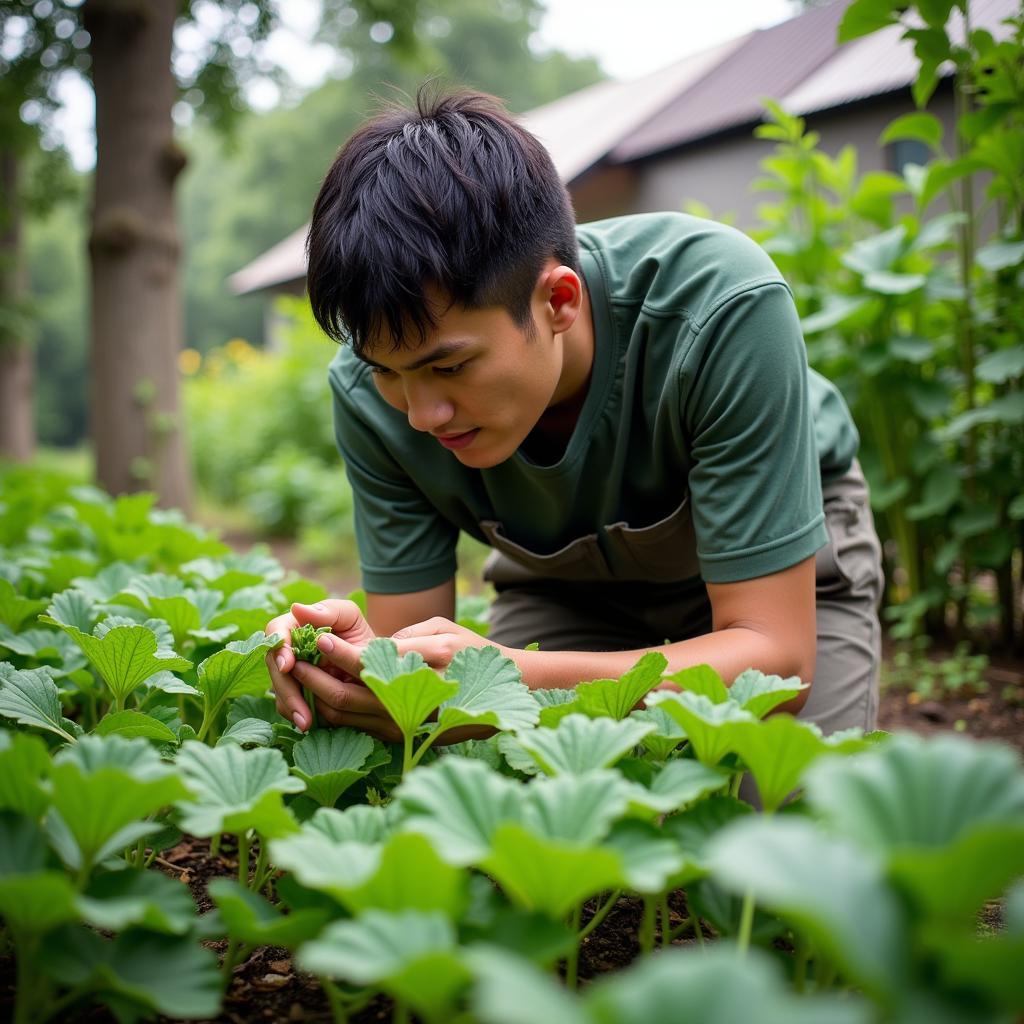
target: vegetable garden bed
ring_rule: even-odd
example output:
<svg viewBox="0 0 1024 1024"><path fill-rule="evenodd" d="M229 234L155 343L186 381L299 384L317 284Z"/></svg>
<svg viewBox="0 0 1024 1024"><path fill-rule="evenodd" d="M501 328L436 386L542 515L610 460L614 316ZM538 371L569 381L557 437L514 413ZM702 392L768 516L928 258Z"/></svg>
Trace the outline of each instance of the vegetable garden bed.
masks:
<svg viewBox="0 0 1024 1024"><path fill-rule="evenodd" d="M729 688L706 666L676 674L682 693L648 692L666 673L664 658L650 653L620 679L587 681L572 691L530 692L494 647L460 652L442 678L386 640L373 641L364 658L364 679L386 704L407 738L391 747L344 728L301 734L275 712L263 657L275 645L262 626L291 602L325 596L260 552L238 555L141 495L114 500L46 475L12 472L3 479L0 519L0 906L7 978L0 1004L18 1022L118 1019L381 1020L496 1024L685 1021L1013 1021L1024 1009L1024 769L1011 748L957 736L820 735L815 729L771 710L795 695L800 683L748 671ZM432 745L439 729L468 723L491 725L497 736L444 749ZM757 814L739 795L743 778L755 781L765 813Z"/></svg>

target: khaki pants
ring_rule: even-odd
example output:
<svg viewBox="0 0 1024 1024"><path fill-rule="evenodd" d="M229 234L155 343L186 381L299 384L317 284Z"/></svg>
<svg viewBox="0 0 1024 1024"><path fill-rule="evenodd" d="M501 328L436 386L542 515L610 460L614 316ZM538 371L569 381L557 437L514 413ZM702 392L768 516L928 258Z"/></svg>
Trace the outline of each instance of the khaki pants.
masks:
<svg viewBox="0 0 1024 1024"><path fill-rule="evenodd" d="M846 475L824 487L824 506L830 542L816 554L817 622L817 664L812 690L799 718L817 723L826 734L851 727L876 728L880 655L880 629L877 611L883 588L880 545L874 527L866 484L856 461ZM510 565L507 555L496 552L489 558L484 574L494 585L498 595L492 608L490 639L518 649L537 641L544 650L612 651L653 647L689 638L711 632L711 610L704 583L698 578L679 583L626 582L548 579L525 572L521 564Z"/></svg>

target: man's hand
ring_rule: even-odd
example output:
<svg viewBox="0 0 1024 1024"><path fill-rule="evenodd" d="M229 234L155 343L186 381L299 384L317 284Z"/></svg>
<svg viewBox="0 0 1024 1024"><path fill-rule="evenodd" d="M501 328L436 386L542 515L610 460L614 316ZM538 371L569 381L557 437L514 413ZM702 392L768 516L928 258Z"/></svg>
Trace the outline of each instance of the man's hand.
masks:
<svg viewBox="0 0 1024 1024"><path fill-rule="evenodd" d="M375 637L355 603L346 600L330 599L314 605L293 604L290 613L273 619L264 630L268 634L276 632L284 636L284 645L276 651L268 653L267 660L279 713L304 731L309 727L311 715L301 691L301 686L307 686L317 696L317 708L330 724L356 724L336 720L339 707L346 707L357 713L370 713L375 719L381 714L394 727L376 699L358 678L359 661L363 648ZM332 632L318 637L318 646L323 654L320 667L296 660L291 645L291 629L306 624L331 627Z"/></svg>
<svg viewBox="0 0 1024 1024"><path fill-rule="evenodd" d="M479 634L452 621L441 617L435 617L402 629L392 635L401 656L412 650L418 652L431 668L443 673L457 652L468 647L496 646L507 657L512 657L515 652L495 644Z"/></svg>

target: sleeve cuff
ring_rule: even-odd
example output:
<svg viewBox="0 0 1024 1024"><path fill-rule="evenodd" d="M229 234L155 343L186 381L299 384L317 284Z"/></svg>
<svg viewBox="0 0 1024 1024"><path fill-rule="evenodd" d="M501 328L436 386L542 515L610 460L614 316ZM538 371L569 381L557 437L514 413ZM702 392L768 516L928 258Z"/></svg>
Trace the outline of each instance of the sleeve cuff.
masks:
<svg viewBox="0 0 1024 1024"><path fill-rule="evenodd" d="M793 566L816 553L829 540L823 511L818 516L801 529L782 538L736 552L710 554L698 553L703 579L710 583L738 582L772 574Z"/></svg>
<svg viewBox="0 0 1024 1024"><path fill-rule="evenodd" d="M426 564L414 567L406 565L391 567L376 567L362 566L362 579L363 587L368 593L383 594L398 594L415 592L438 586L455 576L457 568L455 556L451 554Z"/></svg>

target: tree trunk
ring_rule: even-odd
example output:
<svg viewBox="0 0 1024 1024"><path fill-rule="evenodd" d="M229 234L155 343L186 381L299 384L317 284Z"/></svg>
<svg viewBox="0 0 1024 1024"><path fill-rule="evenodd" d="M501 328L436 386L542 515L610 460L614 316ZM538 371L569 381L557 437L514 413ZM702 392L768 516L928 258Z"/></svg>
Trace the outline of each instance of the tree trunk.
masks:
<svg viewBox="0 0 1024 1024"><path fill-rule="evenodd" d="M189 509L190 490L180 418L178 362L182 319L178 275L180 248L174 205L174 183L186 160L174 140L171 111L177 92L171 69L172 32L181 0L87 0L82 11L91 38L92 74L96 100L97 160L90 246L92 281L91 339L92 383L91 419L98 481L113 494L152 488L163 505Z"/></svg>
<svg viewBox="0 0 1024 1024"><path fill-rule="evenodd" d="M0 321L0 458L27 461L32 458L35 448L34 389L34 348L26 335L28 322L22 307L25 300L25 269L22 250L19 196L19 155L12 150L0 148L0 313L5 314Z"/></svg>

